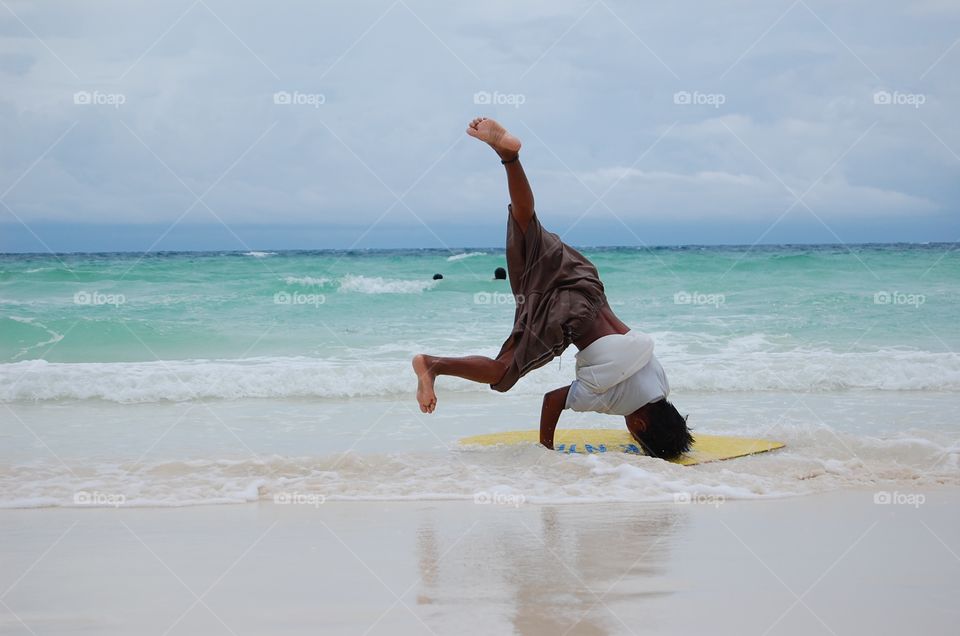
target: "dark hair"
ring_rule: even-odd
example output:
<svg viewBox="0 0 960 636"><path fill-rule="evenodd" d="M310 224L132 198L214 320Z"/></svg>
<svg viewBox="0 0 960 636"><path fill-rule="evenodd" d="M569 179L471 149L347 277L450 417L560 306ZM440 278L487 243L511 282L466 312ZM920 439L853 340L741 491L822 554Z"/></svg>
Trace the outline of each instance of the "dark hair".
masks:
<svg viewBox="0 0 960 636"><path fill-rule="evenodd" d="M689 451L694 440L686 424L687 417L680 414L671 402L664 399L648 405L645 415L647 425L642 433L633 433L634 437L648 455L665 459L673 459Z"/></svg>

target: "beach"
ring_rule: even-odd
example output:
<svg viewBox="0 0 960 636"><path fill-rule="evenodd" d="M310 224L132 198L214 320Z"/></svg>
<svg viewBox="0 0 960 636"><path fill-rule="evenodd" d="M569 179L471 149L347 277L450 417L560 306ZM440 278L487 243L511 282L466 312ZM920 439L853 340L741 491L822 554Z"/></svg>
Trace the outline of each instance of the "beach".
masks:
<svg viewBox="0 0 960 636"><path fill-rule="evenodd" d="M960 588L960 431L955 418L960 388L958 259L948 245L678 248L583 248L601 271L611 304L626 323L653 336L676 403L695 433L779 440L785 448L754 456L688 467L624 453L566 454L532 444L481 448L460 445L465 436L536 428L542 393L571 382L575 361L572 348L504 394L455 378L439 379L437 412L423 415L414 400L413 354L494 355L512 323L514 306L505 281L492 280L504 254L496 249L33 255L0 255L0 546L0 632L5 633L95 634L324 633L719 634L951 633L958 615L950 602ZM623 418L565 411L559 428L620 428Z"/></svg>
<svg viewBox="0 0 960 636"><path fill-rule="evenodd" d="M960 634L960 133L957 124L960 1L866 2L642 3L617 0L469 4L423 1L249 3L212 0L101 3L0 0L0 109L0 636L519 635L889 636Z"/></svg>

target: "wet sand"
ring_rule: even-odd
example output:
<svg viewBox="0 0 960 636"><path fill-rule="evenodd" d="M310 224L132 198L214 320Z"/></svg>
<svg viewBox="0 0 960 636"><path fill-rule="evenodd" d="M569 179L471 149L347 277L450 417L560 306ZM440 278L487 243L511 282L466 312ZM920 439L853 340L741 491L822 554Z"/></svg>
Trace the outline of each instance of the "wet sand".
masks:
<svg viewBox="0 0 960 636"><path fill-rule="evenodd" d="M683 634L954 633L960 613L960 489L946 488L890 494L891 503L875 503L876 492L859 490L773 500L651 504L541 505L505 500L481 504L466 502L323 502L317 499L288 504L267 503L179 508L126 508L9 510L0 512L0 634L95 634L448 634Z"/></svg>

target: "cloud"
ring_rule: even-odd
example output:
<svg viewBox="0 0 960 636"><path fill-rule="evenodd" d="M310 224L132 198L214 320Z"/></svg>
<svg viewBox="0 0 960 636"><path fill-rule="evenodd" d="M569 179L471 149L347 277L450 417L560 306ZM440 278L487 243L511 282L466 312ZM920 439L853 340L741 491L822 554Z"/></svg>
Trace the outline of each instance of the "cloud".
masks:
<svg viewBox="0 0 960 636"><path fill-rule="evenodd" d="M659 171L648 172L627 167L613 167L577 175L598 194L613 189L602 201L619 217L625 219L659 219L667 212L670 219L724 219L732 221L774 219L787 212L795 217L806 215L808 209L818 216L838 220L913 217L940 212L940 205L924 198L878 187L853 185L842 179L833 178L819 183L799 202L782 183L773 178L764 179L753 175L708 171L687 174ZM791 189L799 195L805 190L797 183Z"/></svg>
<svg viewBox="0 0 960 636"><path fill-rule="evenodd" d="M580 217L610 183L624 176L604 201L619 214L739 222L775 217L814 182L806 201L827 223L879 215L908 224L917 214L948 218L957 212L960 130L952 124L960 87L955 72L958 17L947 3L925 2L920 11L885 2L783 7L742 3L644 6L624 1L507 3L477 6L412 0L358 5L290 2L252 13L229 1L120 4L103 7L70 3L8 2L15 15L0 15L0 138L0 193L10 188L4 200L25 222L210 223L215 215L227 223L393 226L490 221L498 225L506 195L499 167L487 148L461 136L465 122L478 111L503 119L525 140L524 159L541 204L566 219ZM872 96L878 89L925 95L924 106L877 105ZM523 105L473 103L477 90L523 96ZM301 103L275 103L277 91L305 96ZM78 90L102 97L100 103L76 104ZM677 103L677 93L690 93L691 103ZM591 224L598 206L581 223Z"/></svg>

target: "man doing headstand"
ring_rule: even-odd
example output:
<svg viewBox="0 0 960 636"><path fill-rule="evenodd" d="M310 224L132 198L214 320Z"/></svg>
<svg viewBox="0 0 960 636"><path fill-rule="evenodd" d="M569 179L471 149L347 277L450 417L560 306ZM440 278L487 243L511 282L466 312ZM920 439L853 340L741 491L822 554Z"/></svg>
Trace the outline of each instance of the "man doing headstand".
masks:
<svg viewBox="0 0 960 636"><path fill-rule="evenodd" d="M510 200L507 224L506 253L508 274L516 305L513 330L495 359L480 356L444 357L419 354L412 361L418 379L417 400L423 413L431 413L436 409L435 377L449 375L487 384L501 393L510 389L525 374L548 363L572 344L577 348L576 381L544 394L540 425L540 442L552 450L556 425L563 410L588 411L624 416L628 431L649 455L670 459L688 451L693 440L683 417L667 399L670 386L659 362L653 353L654 345L649 335L630 329L611 310L596 268L587 258L541 226L534 209L534 196L519 160L520 140L493 120L479 116L468 125L467 134L487 143L497 152L506 171Z"/></svg>

